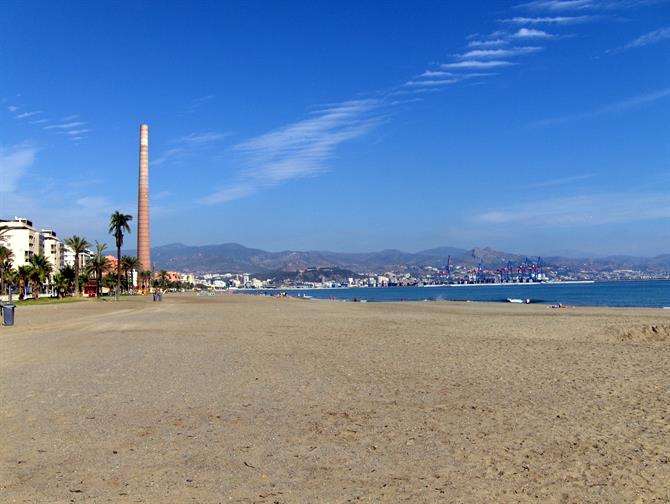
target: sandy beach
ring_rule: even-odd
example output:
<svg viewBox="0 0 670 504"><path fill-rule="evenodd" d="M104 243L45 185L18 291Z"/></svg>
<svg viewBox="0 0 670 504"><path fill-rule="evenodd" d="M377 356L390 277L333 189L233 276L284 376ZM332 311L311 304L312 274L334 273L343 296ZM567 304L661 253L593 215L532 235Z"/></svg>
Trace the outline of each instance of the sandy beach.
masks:
<svg viewBox="0 0 670 504"><path fill-rule="evenodd" d="M208 297L167 295L163 303L152 303L150 298L19 307L15 328L0 327L0 494L2 503L134 502L153 503L221 503L474 502L670 503L670 311L649 309L553 309L543 306L461 303L349 303L227 295Z"/></svg>

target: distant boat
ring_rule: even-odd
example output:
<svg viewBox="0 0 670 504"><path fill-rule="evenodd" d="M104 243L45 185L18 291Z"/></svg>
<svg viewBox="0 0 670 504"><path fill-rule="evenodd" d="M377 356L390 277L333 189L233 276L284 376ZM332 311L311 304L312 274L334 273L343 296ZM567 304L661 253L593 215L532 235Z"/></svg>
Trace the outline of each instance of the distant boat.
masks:
<svg viewBox="0 0 670 504"><path fill-rule="evenodd" d="M507 302L511 303L520 304L530 304L531 302L531 300L527 298L528 299L511 298L507 298Z"/></svg>

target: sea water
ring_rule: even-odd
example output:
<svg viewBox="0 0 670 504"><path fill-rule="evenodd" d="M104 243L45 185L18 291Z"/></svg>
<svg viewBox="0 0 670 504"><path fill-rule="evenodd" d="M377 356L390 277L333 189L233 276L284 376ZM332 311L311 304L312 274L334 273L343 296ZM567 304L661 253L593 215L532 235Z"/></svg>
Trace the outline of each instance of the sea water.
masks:
<svg viewBox="0 0 670 504"><path fill-rule="evenodd" d="M458 301L505 302L508 298L529 299L534 303L571 305L578 306L641 307L670 307L670 280L652 281L600 282L580 284L565 283L515 284L500 286L489 286L485 285L467 286L398 287L378 288L306 289L260 290L246 292L273 294L279 292L286 292L291 295L305 295L316 299L355 300L372 302L385 301Z"/></svg>

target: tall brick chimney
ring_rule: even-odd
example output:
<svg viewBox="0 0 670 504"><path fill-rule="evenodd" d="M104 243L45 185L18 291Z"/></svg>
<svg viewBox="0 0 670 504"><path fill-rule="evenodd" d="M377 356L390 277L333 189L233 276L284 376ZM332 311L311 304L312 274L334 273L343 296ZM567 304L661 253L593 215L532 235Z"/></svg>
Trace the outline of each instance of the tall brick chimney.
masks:
<svg viewBox="0 0 670 504"><path fill-rule="evenodd" d="M147 271L151 270L150 244L150 226L149 203L149 172L148 149L148 125L142 124L140 127L140 148L139 171L138 198L137 227L137 252L142 271Z"/></svg>

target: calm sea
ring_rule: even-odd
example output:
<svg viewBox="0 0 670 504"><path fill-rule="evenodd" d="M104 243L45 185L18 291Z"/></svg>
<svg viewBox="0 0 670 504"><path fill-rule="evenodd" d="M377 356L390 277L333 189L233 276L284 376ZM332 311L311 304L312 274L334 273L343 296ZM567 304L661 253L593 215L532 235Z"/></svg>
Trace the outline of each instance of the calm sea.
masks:
<svg viewBox="0 0 670 504"><path fill-rule="evenodd" d="M670 307L670 281L615 282L598 282L590 284L544 284L493 286L423 287L358 288L350 289L300 289L282 291L294 295L305 295L320 299L380 301L433 301L437 300L503 302L508 298L530 299L534 303L559 304L582 306L639 307ZM251 293L264 293L271 294L279 291L251 291Z"/></svg>

